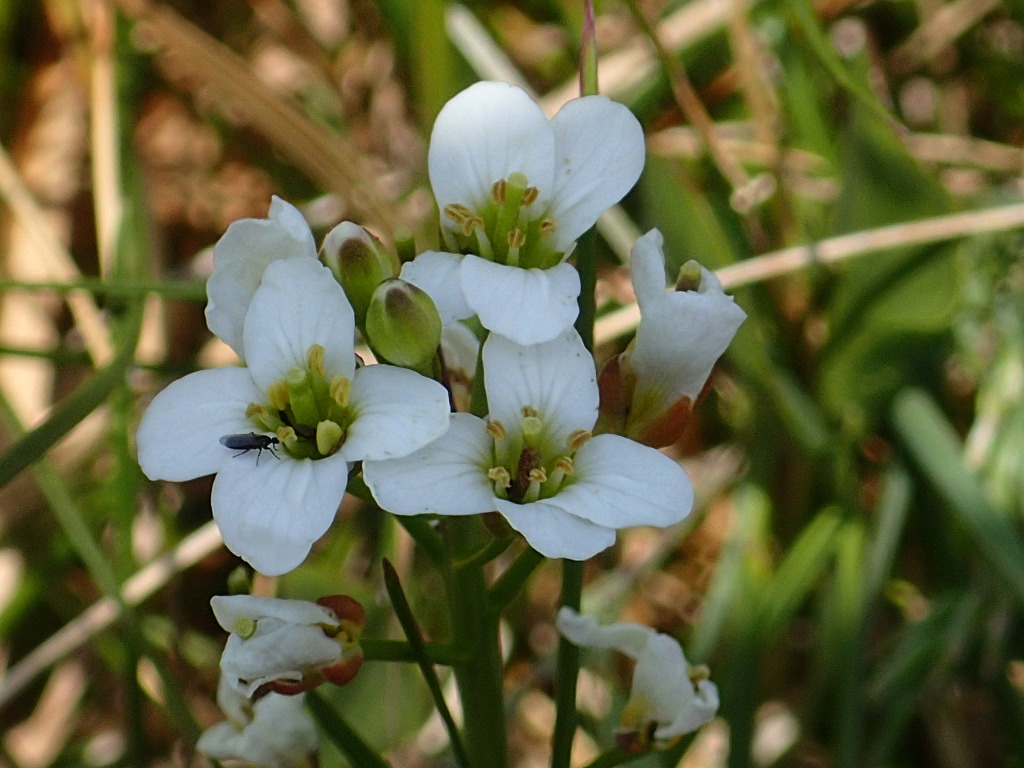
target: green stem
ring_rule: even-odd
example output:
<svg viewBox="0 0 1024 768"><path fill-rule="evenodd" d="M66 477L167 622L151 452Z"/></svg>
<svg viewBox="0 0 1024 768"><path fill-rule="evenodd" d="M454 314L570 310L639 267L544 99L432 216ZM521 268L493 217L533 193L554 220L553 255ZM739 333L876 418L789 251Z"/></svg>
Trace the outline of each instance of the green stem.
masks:
<svg viewBox="0 0 1024 768"><path fill-rule="evenodd" d="M385 559L383 563L384 581L396 615L405 633L438 712L447 731L454 756L462 768L469 768L470 764L457 727L445 700L439 679L427 654L421 632L402 588L398 575L390 561Z"/></svg>
<svg viewBox="0 0 1024 768"><path fill-rule="evenodd" d="M578 647L561 636L558 647L555 695L556 717L552 746L552 768L570 768L572 745L577 725L576 692L580 653ZM583 579L583 562L565 559L563 563L563 572L561 604L579 612Z"/></svg>
<svg viewBox="0 0 1024 768"><path fill-rule="evenodd" d="M595 233L593 228L579 238L574 252L582 289L578 298L579 314L575 323L575 327L588 350L593 350L593 331L596 312L596 278Z"/></svg>
<svg viewBox="0 0 1024 768"><path fill-rule="evenodd" d="M544 556L531 547L527 547L496 581L491 588L489 598L493 610L499 612L511 602L519 593L523 585L539 564L544 560Z"/></svg>
<svg viewBox="0 0 1024 768"><path fill-rule="evenodd" d="M616 747L604 753L586 765L584 768L611 768L628 763L646 756L650 753L631 753Z"/></svg>
<svg viewBox="0 0 1024 768"><path fill-rule="evenodd" d="M502 685L502 662L498 637L499 615L489 604L486 581L481 566L446 570L446 588L452 626L458 633L460 644L470 650L468 658L454 666L464 715L464 735L473 768L505 768L507 752ZM483 545L483 531L479 519L471 517L454 517L446 521L447 542L453 560L466 557Z"/></svg>
<svg viewBox="0 0 1024 768"><path fill-rule="evenodd" d="M316 690L307 693L305 703L325 734L340 750L350 758L352 764L365 768L389 768L389 764L374 751Z"/></svg>
<svg viewBox="0 0 1024 768"><path fill-rule="evenodd" d="M408 642L397 640L362 639L360 643L366 661L417 662L416 654ZM451 666L466 661L468 654L456 645L445 643L424 643L423 648L426 655L433 664Z"/></svg>

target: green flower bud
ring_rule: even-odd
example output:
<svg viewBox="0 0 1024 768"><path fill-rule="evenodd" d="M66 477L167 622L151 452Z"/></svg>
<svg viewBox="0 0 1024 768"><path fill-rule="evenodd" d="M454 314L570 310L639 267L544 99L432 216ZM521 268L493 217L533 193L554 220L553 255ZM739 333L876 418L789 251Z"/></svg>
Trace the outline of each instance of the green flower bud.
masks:
<svg viewBox="0 0 1024 768"><path fill-rule="evenodd" d="M366 329L371 345L376 353L390 363L415 370L428 375L432 374L434 360L441 336L441 321L434 303L428 294L416 286L399 279L389 279L380 285L373 295L366 317Z"/></svg>
<svg viewBox="0 0 1024 768"><path fill-rule="evenodd" d="M346 221L339 224L324 238L320 259L332 272L343 288L354 310L356 323L359 328L365 327L366 313L374 291L385 280L397 276L399 269L398 261L375 236L361 226Z"/></svg>

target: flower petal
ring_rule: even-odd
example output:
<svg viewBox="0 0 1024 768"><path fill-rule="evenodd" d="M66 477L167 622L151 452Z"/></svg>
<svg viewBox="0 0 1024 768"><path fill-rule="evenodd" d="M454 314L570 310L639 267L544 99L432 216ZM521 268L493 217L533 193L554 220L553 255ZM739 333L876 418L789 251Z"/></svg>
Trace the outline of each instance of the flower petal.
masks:
<svg viewBox="0 0 1024 768"><path fill-rule="evenodd" d="M545 501L521 505L501 499L494 499L496 507L512 527L523 535L531 546L546 557L586 560L615 543L615 531L589 522Z"/></svg>
<svg viewBox="0 0 1024 768"><path fill-rule="evenodd" d="M684 470L674 461L658 451L617 435L604 434L592 438L575 454L573 482L548 501L561 509L602 526L614 529L639 525L667 526L679 522L690 513L693 503L693 488Z"/></svg>
<svg viewBox="0 0 1024 768"><path fill-rule="evenodd" d="M252 402L262 400L263 395L254 385L247 369L238 367L224 367L218 369L199 371L173 382L155 397L141 420L136 436L140 466L149 479L182 481L217 472L232 453L218 441L226 435L253 431L252 423L244 416L247 406Z"/></svg>
<svg viewBox="0 0 1024 768"><path fill-rule="evenodd" d="M521 421L523 406L530 405L536 409L546 431L541 440L545 442L556 442L562 446L566 437L575 430L592 428L597 418L598 391L593 360L576 331L570 328L555 339L544 343L524 346L497 335L489 336L482 349L490 420L500 421L508 427Z"/></svg>
<svg viewBox="0 0 1024 768"><path fill-rule="evenodd" d="M257 467L254 457L249 454L225 462L215 480L212 493L213 514L227 547L252 565L257 571L269 575L280 575L297 567L306 557L313 543L330 527L347 485L348 464L342 456L336 455L320 460L295 460L286 457L278 461L262 461Z"/></svg>
<svg viewBox="0 0 1024 768"><path fill-rule="evenodd" d="M473 255L464 256L460 274L462 289L470 308L476 313L484 327L523 345L536 344L551 340L573 324L578 314L577 298L580 291L579 275L571 264L563 263L545 270L510 267L485 260Z"/></svg>
<svg viewBox="0 0 1024 768"><path fill-rule="evenodd" d="M556 619L556 626L559 632L575 644L593 648L615 649L637 660L647 646L648 642L656 633L653 628L632 622L601 625L593 616L582 616L569 607L563 606L559 609Z"/></svg>
<svg viewBox="0 0 1024 768"><path fill-rule="evenodd" d="M556 143L556 177L550 212L556 223L554 237L556 250L566 252L575 240L592 226L600 214L623 198L637 181L643 168L645 157L643 129L628 108L601 96L585 96L566 103L551 121Z"/></svg>
<svg viewBox="0 0 1024 768"><path fill-rule="evenodd" d="M529 184L538 188L540 205L548 198L554 175L555 143L549 122L537 104L522 89L500 82L480 82L466 89L447 102L436 119L431 136L428 157L429 178L440 210L456 202L473 208L490 201L492 184L516 172L525 175ZM450 225L442 213L442 226Z"/></svg>
<svg viewBox="0 0 1024 768"><path fill-rule="evenodd" d="M238 619L245 618L256 620L264 618L273 618L291 624L318 624L333 625L337 623L337 617L326 608L316 603L304 600L272 598L246 594L214 596L211 600L211 606L217 622L225 631L232 632Z"/></svg>
<svg viewBox="0 0 1024 768"><path fill-rule="evenodd" d="M657 298L665 294L666 284L665 259L663 249L664 238L658 229L652 229L635 241L631 249L630 272L635 295L642 310L646 308L646 302L653 297Z"/></svg>
<svg viewBox="0 0 1024 768"><path fill-rule="evenodd" d="M262 283L254 296L245 320L244 341L246 359L254 381L265 392L274 381L282 378L291 367L305 368L308 350L312 344L324 346L324 366L328 379L337 373L351 378L355 370L354 347L354 313L341 286L336 282L330 271L316 260L291 259L272 263L266 270Z"/></svg>
<svg viewBox="0 0 1024 768"><path fill-rule="evenodd" d="M363 477L378 504L387 511L401 515L433 514L462 515L486 513L495 509L492 487L486 473L493 460L493 443L482 420L469 414L451 414L449 430L436 441L404 458L387 461L364 461Z"/></svg>
<svg viewBox="0 0 1024 768"><path fill-rule="evenodd" d="M349 429L341 451L348 461L393 459L406 456L438 438L448 429L450 411L447 391L440 384L413 371L389 365L373 365L360 368L354 373L350 402L355 418Z"/></svg>
<svg viewBox="0 0 1024 768"><path fill-rule="evenodd" d="M424 251L413 260L402 265L400 278L424 290L435 303L444 327L456 321L467 318L475 314L466 302L461 286L459 275L463 255L433 251Z"/></svg>
<svg viewBox="0 0 1024 768"><path fill-rule="evenodd" d="M229 637L220 662L221 671L230 683L250 696L263 684L277 680L300 682L307 673L315 673L318 669L340 662L343 656L342 647L325 633L321 627L314 625L286 625L271 618L262 621L276 624L270 631L258 632L247 640L234 633Z"/></svg>
<svg viewBox="0 0 1024 768"><path fill-rule="evenodd" d="M701 681L696 690L689 676L689 665L678 642L672 637L662 634L653 634L634 670L631 698L638 697L647 704L650 719L661 724L654 734L657 739L671 739L693 731L710 721L717 711L719 704L717 687L708 680Z"/></svg>
<svg viewBox="0 0 1024 768"><path fill-rule="evenodd" d="M243 359L243 324L250 303L268 265L276 260L300 256L316 258L316 246L310 229L299 211L281 198L273 196L268 219L244 219L233 222L214 248L214 271L207 283L208 302L206 316L208 327Z"/></svg>

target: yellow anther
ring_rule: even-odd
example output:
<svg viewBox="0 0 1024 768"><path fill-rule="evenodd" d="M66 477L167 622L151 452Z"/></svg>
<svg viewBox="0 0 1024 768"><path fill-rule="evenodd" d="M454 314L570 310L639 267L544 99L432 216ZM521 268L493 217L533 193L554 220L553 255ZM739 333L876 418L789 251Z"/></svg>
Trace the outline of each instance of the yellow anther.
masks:
<svg viewBox="0 0 1024 768"><path fill-rule="evenodd" d="M554 463L554 468L566 475L571 475L574 471L574 461L569 457L563 456L557 458Z"/></svg>
<svg viewBox="0 0 1024 768"><path fill-rule="evenodd" d="M325 375L323 366L325 350L320 344L314 344L309 347L306 356L306 364L309 371L321 377Z"/></svg>
<svg viewBox="0 0 1024 768"><path fill-rule="evenodd" d="M505 489L509 488L511 484L511 476L507 469L501 465L488 470L488 478L495 482L496 485Z"/></svg>
<svg viewBox="0 0 1024 768"><path fill-rule="evenodd" d="M246 419L252 419L266 415L267 411L266 407L257 403L250 403L247 407L245 413Z"/></svg>
<svg viewBox="0 0 1024 768"><path fill-rule="evenodd" d="M553 219L547 218L540 222L539 229L542 237L549 237L554 231L555 227L555 223Z"/></svg>
<svg viewBox="0 0 1024 768"><path fill-rule="evenodd" d="M506 198L507 183L505 179L498 180L492 185L491 192L492 199L496 204L500 205L504 203Z"/></svg>
<svg viewBox="0 0 1024 768"><path fill-rule="evenodd" d="M341 374L337 374L332 379L329 386L329 392L331 397L334 402L341 406L347 406L351 390L352 384L351 380Z"/></svg>
<svg viewBox="0 0 1024 768"><path fill-rule="evenodd" d="M688 676L692 683L696 686L701 682L710 679L710 668L706 665L694 665L689 667Z"/></svg>
<svg viewBox="0 0 1024 768"><path fill-rule="evenodd" d="M520 229L516 228L508 233L507 241L510 248L521 248L526 242L526 237Z"/></svg>
<svg viewBox="0 0 1024 768"><path fill-rule="evenodd" d="M524 405L521 409L522 415L526 418L535 417L539 417L539 412L534 406L530 405Z"/></svg>
<svg viewBox="0 0 1024 768"><path fill-rule="evenodd" d="M459 203L455 203L444 206L444 212L445 216L455 223L461 226L467 218L472 218L474 215L471 209L464 205Z"/></svg>
<svg viewBox="0 0 1024 768"><path fill-rule="evenodd" d="M588 441L593 437L592 431L584 430L575 430L567 437L566 442L567 446L571 452L576 452Z"/></svg>
<svg viewBox="0 0 1024 768"><path fill-rule="evenodd" d="M505 428L501 422L496 420L494 421L488 421L486 425L486 432L495 440L501 440L505 438L506 434Z"/></svg>
<svg viewBox="0 0 1024 768"><path fill-rule="evenodd" d="M267 398L269 406L276 411L282 411L287 408L290 398L288 386L284 380L280 379L271 384L267 391Z"/></svg>
<svg viewBox="0 0 1024 768"><path fill-rule="evenodd" d="M531 205L539 198L539 192L538 188L531 186L526 189L523 198L522 204L525 208Z"/></svg>
<svg viewBox="0 0 1024 768"><path fill-rule="evenodd" d="M297 442L298 437L295 431L292 427L283 425L278 427L275 434L282 445L289 446L293 445Z"/></svg>
<svg viewBox="0 0 1024 768"><path fill-rule="evenodd" d="M343 436L343 431L339 425L335 422L330 420L326 420L318 423L316 430L316 441L317 449L321 455L326 456L335 453L340 446Z"/></svg>
<svg viewBox="0 0 1024 768"><path fill-rule="evenodd" d="M547 475L545 470L541 467L531 469L528 475L528 480L531 482L543 483L547 481Z"/></svg>
<svg viewBox="0 0 1024 768"><path fill-rule="evenodd" d="M257 627L257 621L250 617L244 616L240 616L233 622L231 630L233 634L237 635L243 639L249 639L256 633Z"/></svg>

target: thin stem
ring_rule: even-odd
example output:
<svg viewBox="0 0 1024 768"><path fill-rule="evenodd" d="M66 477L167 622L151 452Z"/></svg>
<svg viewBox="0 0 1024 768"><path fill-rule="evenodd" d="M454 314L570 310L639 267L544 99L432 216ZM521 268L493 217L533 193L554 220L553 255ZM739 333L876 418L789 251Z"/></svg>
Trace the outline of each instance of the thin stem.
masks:
<svg viewBox="0 0 1024 768"><path fill-rule="evenodd" d="M454 667L464 714L464 736L473 768L505 768L507 757L502 681L503 662L501 658L498 632L499 614L490 607L485 579L481 566L445 570L447 596L452 626L458 630L460 642L470 650L468 658ZM482 545L483 533L479 520L467 517L455 517L446 521L447 543L453 560L470 554Z"/></svg>
<svg viewBox="0 0 1024 768"><path fill-rule="evenodd" d="M552 768L570 768L572 745L577 723L576 693L580 653L579 647L560 636L557 657L557 667L555 692L556 718L552 746ZM583 579L583 562L565 559L562 564L563 568L562 591L560 603L577 611L580 607Z"/></svg>
<svg viewBox="0 0 1024 768"><path fill-rule="evenodd" d="M527 547L494 583L490 589L489 600L493 611L499 612L511 602L519 593L523 585L540 563L544 561L544 556L531 547Z"/></svg>
<svg viewBox="0 0 1024 768"><path fill-rule="evenodd" d="M399 576L390 562L386 558L383 562L384 581L397 617L408 639L410 647L430 692L437 710L445 726L455 758L463 768L469 768L470 763L457 727L445 700L441 686L431 660L427 655L425 645L419 628L400 583Z"/></svg>
<svg viewBox="0 0 1024 768"><path fill-rule="evenodd" d="M611 768L631 762L647 755L647 753L631 753L616 747L604 753L586 765L584 768Z"/></svg>

